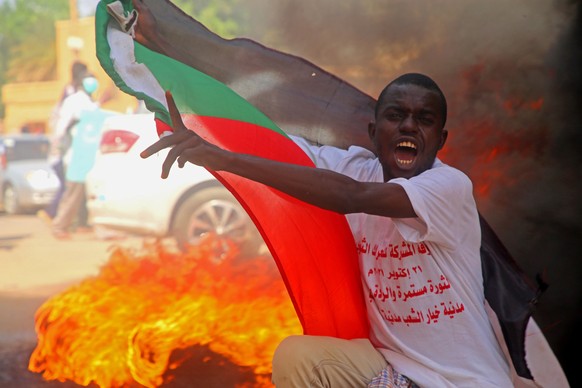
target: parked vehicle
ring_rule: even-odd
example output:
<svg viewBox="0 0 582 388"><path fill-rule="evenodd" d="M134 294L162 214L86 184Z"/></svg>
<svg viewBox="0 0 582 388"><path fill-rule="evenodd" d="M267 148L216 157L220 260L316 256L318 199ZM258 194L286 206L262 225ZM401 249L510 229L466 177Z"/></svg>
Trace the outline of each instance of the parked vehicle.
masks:
<svg viewBox="0 0 582 388"><path fill-rule="evenodd" d="M50 142L48 136L33 134L0 135L0 209L9 214L15 214L36 211L48 205L53 199L59 189L60 182L49 161Z"/></svg>
<svg viewBox="0 0 582 388"><path fill-rule="evenodd" d="M138 154L158 139L152 113L111 116L103 124L100 147L94 165L87 177L86 183L90 224L97 226L144 235L162 237L173 236L180 247L184 248L190 244L194 244L207 233L214 233L219 236L227 236L239 244L248 253L255 252L263 243L256 228L240 204L218 180L204 168L190 164L180 168L174 166L168 178L164 180L160 177L163 162L169 150L164 150L144 160Z"/></svg>

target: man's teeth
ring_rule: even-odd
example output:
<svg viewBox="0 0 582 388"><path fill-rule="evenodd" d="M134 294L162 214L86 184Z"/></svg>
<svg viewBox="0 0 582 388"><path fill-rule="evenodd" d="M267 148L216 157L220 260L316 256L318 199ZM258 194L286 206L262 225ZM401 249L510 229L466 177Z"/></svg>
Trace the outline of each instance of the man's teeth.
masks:
<svg viewBox="0 0 582 388"><path fill-rule="evenodd" d="M415 150L417 149L416 145L409 141L403 141L399 143L398 142L397 147L409 148L410 149ZM402 165L410 165L413 161L415 159L408 159L404 160L397 158L397 162Z"/></svg>
<svg viewBox="0 0 582 388"><path fill-rule="evenodd" d="M414 149L418 148L416 146L416 145L408 141L405 141L398 144L396 145L399 147L406 147Z"/></svg>

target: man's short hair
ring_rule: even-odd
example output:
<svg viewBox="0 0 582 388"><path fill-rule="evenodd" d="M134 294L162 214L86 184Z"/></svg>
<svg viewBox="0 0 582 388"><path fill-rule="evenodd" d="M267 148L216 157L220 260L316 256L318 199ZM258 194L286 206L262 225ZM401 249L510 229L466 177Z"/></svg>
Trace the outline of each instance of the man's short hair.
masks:
<svg viewBox="0 0 582 388"><path fill-rule="evenodd" d="M434 80L424 74L416 73L407 73L398 77L392 81L382 90L375 107L375 115L377 118L379 107L383 101L387 92L392 85L415 85L437 93L441 101L441 112L443 119L443 128L445 124L447 116L447 103L443 92Z"/></svg>

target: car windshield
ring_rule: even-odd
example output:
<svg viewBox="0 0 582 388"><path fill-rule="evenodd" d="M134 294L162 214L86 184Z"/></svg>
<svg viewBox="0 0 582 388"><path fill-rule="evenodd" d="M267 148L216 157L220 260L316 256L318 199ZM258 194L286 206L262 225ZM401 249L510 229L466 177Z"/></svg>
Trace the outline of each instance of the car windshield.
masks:
<svg viewBox="0 0 582 388"><path fill-rule="evenodd" d="M48 158L49 150L49 141L46 139L36 139L18 140L9 138L4 140L4 150L7 162L26 160L45 160Z"/></svg>

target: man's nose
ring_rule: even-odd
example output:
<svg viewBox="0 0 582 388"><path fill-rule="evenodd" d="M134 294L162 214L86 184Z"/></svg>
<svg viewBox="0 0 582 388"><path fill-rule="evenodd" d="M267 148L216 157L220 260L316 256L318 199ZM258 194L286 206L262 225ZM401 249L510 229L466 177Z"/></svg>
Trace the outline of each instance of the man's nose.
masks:
<svg viewBox="0 0 582 388"><path fill-rule="evenodd" d="M413 115L406 115L402 121L401 120L400 129L403 131L414 131L414 132L418 130L418 124Z"/></svg>

